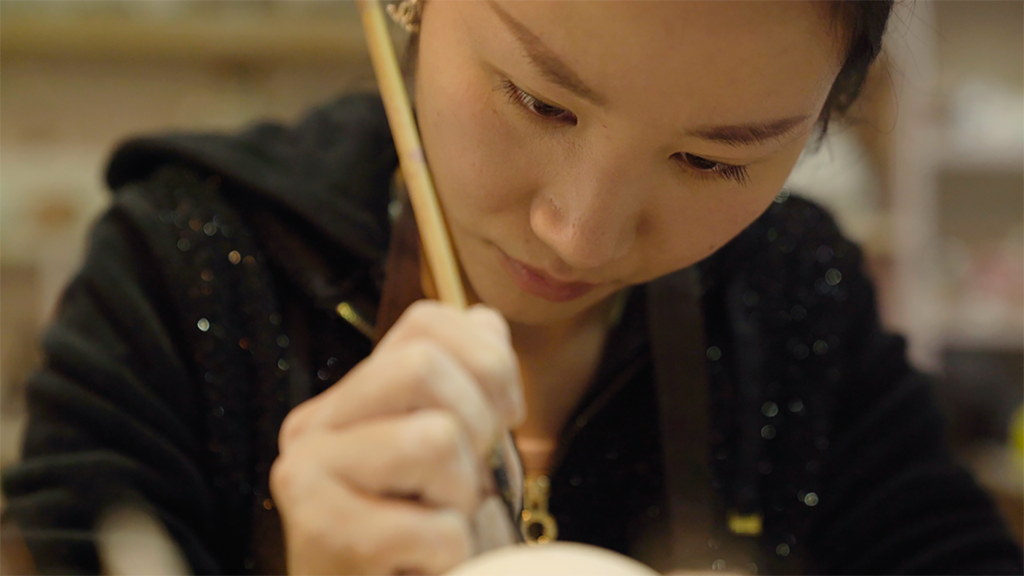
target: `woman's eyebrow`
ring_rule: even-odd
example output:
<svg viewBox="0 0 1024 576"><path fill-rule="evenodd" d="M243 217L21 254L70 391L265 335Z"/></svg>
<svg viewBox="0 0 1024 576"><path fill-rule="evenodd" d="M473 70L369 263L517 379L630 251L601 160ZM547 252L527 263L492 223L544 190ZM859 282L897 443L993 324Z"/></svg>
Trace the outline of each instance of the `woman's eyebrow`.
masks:
<svg viewBox="0 0 1024 576"><path fill-rule="evenodd" d="M802 115L761 122L748 123L736 125L708 126L700 127L686 131L686 136L692 136L736 147L760 144L771 141L778 141L799 126L808 119L809 115Z"/></svg>
<svg viewBox="0 0 1024 576"><path fill-rule="evenodd" d="M552 50L546 46L540 38L496 4L493 0L486 2L507 26L523 48L527 56L535 68L547 79L582 98L602 107L607 103L607 99L584 83L575 72L556 56Z"/></svg>

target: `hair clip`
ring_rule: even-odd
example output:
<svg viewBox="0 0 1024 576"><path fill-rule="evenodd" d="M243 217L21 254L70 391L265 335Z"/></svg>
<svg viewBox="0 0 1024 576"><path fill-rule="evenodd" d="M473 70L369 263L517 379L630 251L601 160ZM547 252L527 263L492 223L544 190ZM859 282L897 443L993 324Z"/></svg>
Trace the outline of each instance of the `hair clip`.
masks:
<svg viewBox="0 0 1024 576"><path fill-rule="evenodd" d="M415 33L419 31L419 27L422 11L423 4L422 0L401 0L400 2L386 5L386 10L388 14L395 23L401 26L410 33Z"/></svg>

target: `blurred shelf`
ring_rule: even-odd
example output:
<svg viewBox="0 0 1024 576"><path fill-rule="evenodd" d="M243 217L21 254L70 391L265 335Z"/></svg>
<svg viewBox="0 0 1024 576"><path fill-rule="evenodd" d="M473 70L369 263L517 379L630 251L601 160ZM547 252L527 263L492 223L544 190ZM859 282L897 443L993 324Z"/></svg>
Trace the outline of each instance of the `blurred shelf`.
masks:
<svg viewBox="0 0 1024 576"><path fill-rule="evenodd" d="M109 15L69 18L57 18L11 11L0 20L0 51L5 59L13 57L43 57L69 59L140 60L173 60L215 63L219 62L252 64L256 65L281 62L350 63L368 62L362 32L357 18L305 18L287 17L237 18L215 17L207 18L187 17L171 19L141 18L122 15Z"/></svg>
<svg viewBox="0 0 1024 576"><path fill-rule="evenodd" d="M976 171L987 171L1024 172L1024 140L1005 145L973 143L948 137L945 141L944 145L940 147L938 169L943 170Z"/></svg>
<svg viewBox="0 0 1024 576"><path fill-rule="evenodd" d="M971 326L951 323L946 326L943 339L944 345L947 349L969 350L992 350L1003 351L1024 350L1024 322L1019 317L1016 323L1012 322L998 326Z"/></svg>

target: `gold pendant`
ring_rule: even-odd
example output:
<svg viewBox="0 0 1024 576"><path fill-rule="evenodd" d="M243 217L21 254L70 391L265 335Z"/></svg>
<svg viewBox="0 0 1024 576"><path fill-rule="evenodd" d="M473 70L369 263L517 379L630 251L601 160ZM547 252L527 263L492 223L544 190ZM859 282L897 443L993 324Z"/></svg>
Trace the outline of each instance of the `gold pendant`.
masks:
<svg viewBox="0 0 1024 576"><path fill-rule="evenodd" d="M521 515L520 528L526 544L537 545L546 544L557 539L558 530L556 520L548 511L548 504L550 489L550 481L546 475L527 475L524 481L524 508Z"/></svg>

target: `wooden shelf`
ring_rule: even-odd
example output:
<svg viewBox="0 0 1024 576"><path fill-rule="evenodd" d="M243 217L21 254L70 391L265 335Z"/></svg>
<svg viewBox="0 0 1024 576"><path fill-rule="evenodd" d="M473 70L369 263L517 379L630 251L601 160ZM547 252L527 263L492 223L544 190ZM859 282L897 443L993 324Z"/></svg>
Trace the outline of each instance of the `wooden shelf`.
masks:
<svg viewBox="0 0 1024 576"><path fill-rule="evenodd" d="M137 60L177 60L194 62L264 64L292 62L352 64L363 63L370 66L358 20L342 18L320 19L291 17L231 18L224 17L163 19L143 18L115 14L60 18L11 11L0 20L0 51L5 59L13 57L42 57L72 59Z"/></svg>

